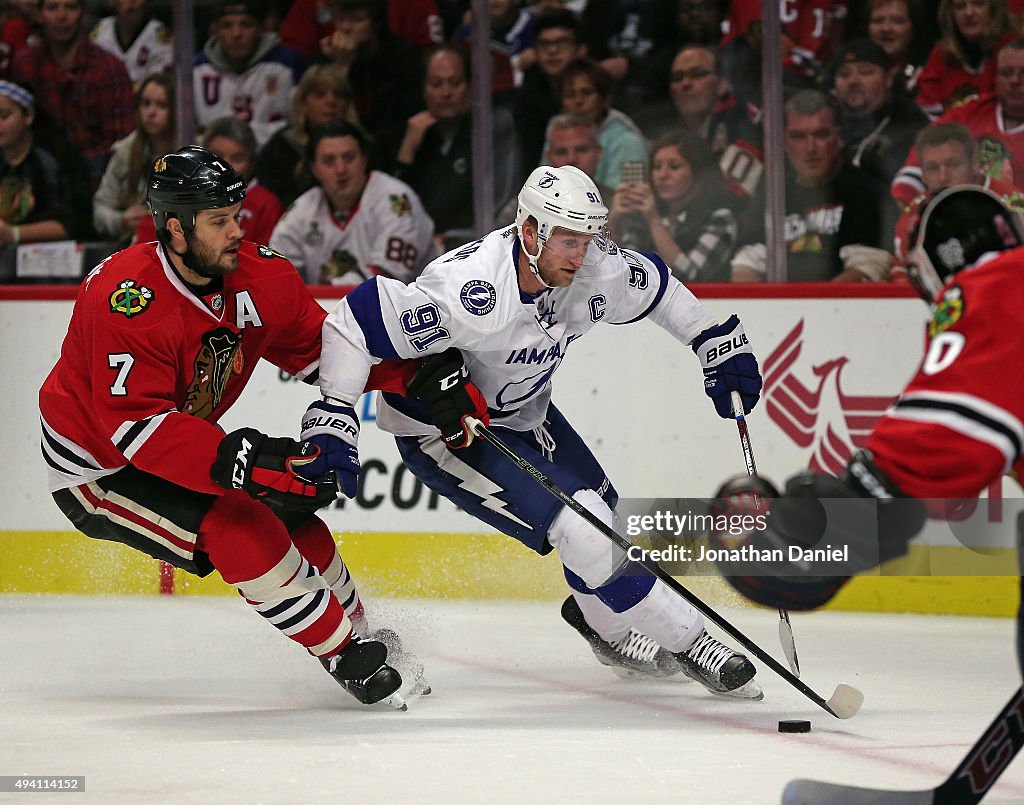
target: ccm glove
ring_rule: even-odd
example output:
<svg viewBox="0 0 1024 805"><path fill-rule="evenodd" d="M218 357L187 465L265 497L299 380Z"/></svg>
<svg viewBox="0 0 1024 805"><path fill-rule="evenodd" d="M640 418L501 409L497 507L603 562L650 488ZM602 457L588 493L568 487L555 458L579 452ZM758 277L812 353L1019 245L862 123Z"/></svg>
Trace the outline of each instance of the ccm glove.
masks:
<svg viewBox="0 0 1024 805"><path fill-rule="evenodd" d="M313 511L328 505L336 499L338 491L337 482L333 475L316 482L311 482L300 476L300 472L318 456L319 448L307 442L299 442L286 437L272 438L252 428L242 428L226 435L219 444L216 459L211 469L211 478L221 487L242 489L255 499L288 508Z"/></svg>
<svg viewBox="0 0 1024 805"><path fill-rule="evenodd" d="M319 454L303 468L303 476L312 479L320 479L333 472L343 493L350 498L355 497L361 468L358 456L357 445L359 433L359 420L352 406L324 401L318 401L311 404L302 418L301 439L319 448Z"/></svg>
<svg viewBox="0 0 1024 805"><path fill-rule="evenodd" d="M477 387L471 382L469 372L458 349L453 347L426 359L408 386L408 393L430 404L434 423L441 432L442 438L447 447L453 450L465 447L472 443L474 434L465 421L465 416L473 416L484 424L490 424L486 401Z"/></svg>
<svg viewBox="0 0 1024 805"><path fill-rule="evenodd" d="M762 380L757 363L738 317L734 314L723 323L704 330L695 338L691 345L701 363L705 377L705 392L712 399L719 417L733 418L731 395L734 390L740 393L745 413L749 413L758 401L762 387Z"/></svg>

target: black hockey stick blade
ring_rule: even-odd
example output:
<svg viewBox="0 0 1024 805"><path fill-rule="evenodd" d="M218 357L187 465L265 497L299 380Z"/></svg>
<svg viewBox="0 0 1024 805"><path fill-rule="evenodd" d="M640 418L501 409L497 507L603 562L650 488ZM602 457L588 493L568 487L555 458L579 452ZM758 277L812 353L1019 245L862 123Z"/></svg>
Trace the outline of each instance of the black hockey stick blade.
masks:
<svg viewBox="0 0 1024 805"><path fill-rule="evenodd" d="M825 700L692 592L682 585L655 562L645 558L636 562L687 601L806 697L837 718L846 719L856 714L863 703L863 694L851 686L839 684L829 699ZM632 544L554 483L541 471L524 458L518 455L486 426L475 418L466 416L467 425L477 436L485 440L529 475L541 486L624 551L628 551Z"/></svg>
<svg viewBox="0 0 1024 805"><path fill-rule="evenodd" d="M872 789L801 779L791 781L783 791L782 805L896 805L970 805L981 801L1024 744L1024 686L1016 691L1007 704L947 780L935 789L912 791Z"/></svg>

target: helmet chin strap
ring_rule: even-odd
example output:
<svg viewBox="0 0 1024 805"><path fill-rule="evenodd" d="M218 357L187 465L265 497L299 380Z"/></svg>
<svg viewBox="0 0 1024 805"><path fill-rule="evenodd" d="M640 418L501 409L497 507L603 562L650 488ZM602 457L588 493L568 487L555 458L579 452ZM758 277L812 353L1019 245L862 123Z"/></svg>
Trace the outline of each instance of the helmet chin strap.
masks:
<svg viewBox="0 0 1024 805"><path fill-rule="evenodd" d="M526 255L530 271L545 288L552 289L556 287L547 283L540 274L539 267L537 262L544 248L544 243L538 238L538 251L536 256L530 254L527 248L520 228L519 238L523 253Z"/></svg>

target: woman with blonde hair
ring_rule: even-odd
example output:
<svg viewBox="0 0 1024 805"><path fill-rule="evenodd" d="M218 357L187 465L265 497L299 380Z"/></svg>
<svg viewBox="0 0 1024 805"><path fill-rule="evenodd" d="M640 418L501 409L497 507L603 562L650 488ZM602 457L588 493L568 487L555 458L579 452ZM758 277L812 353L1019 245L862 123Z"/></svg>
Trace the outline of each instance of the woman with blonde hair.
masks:
<svg viewBox="0 0 1024 805"><path fill-rule="evenodd" d="M317 126L333 122L344 122L360 126L352 88L343 70L332 62L311 65L299 81L293 97L289 124L274 135L264 146L257 157L256 176L260 183L276 195L286 207L296 198L315 184L314 179L303 162L310 131Z"/></svg>
<svg viewBox="0 0 1024 805"><path fill-rule="evenodd" d="M101 237L119 241L128 241L139 222L149 214L144 204L147 177L151 163L157 156L174 151L176 147L174 114L175 102L175 78L170 72L159 72L146 76L135 95L136 129L112 146L112 155L93 199L93 223Z"/></svg>
<svg viewBox="0 0 1024 805"><path fill-rule="evenodd" d="M952 106L958 105L971 97L993 92L995 84L995 58L1000 49L1016 35L1006 0L941 0L938 13L941 36L940 41L935 45L917 79L917 103L933 120Z"/></svg>

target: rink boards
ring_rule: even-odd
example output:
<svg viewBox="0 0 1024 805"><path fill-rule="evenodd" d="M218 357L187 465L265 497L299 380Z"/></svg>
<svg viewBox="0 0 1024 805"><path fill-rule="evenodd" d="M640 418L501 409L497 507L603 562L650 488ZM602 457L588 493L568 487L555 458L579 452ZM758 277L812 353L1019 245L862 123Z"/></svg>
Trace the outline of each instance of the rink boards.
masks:
<svg viewBox="0 0 1024 805"><path fill-rule="evenodd" d="M698 293L715 315L740 314L767 381L765 395L748 423L760 472L777 482L809 464L829 471L840 466L917 367L922 351L926 306L902 290L879 287L838 289L793 285L769 289L772 298L743 298L766 290L710 285ZM628 326L601 326L572 344L556 377L554 401L595 451L622 497L709 497L723 478L745 472L733 423L718 418L704 394L699 366L691 351L647 321ZM540 560L510 539L493 533L425 488L402 466L390 437L373 427L373 398L366 395L359 406L364 423L360 446L365 477L359 498L324 513L361 583L382 593L407 596L474 598L545 598L559 596L565 585L556 559ZM7 453L3 466L5 496L0 518L0 592L157 592L162 587L156 563L120 546L94 542L71 531L49 497L38 442L36 391L58 355L72 305L69 290L13 289L0 296L0 359L9 388L0 405ZM1017 607L1011 522L1018 487L1007 482L978 507L978 516L992 518L990 543L984 554L965 551L941 529L931 528L904 563L852 583L834 604L837 608L1008 615ZM227 430L246 424L272 434L295 434L312 390L262 363L241 399L221 422ZM180 573L163 579L163 590L186 594L231 592L215 577L199 581ZM704 578L691 581L699 589L720 590L721 581ZM328 309L338 300L323 298Z"/></svg>

